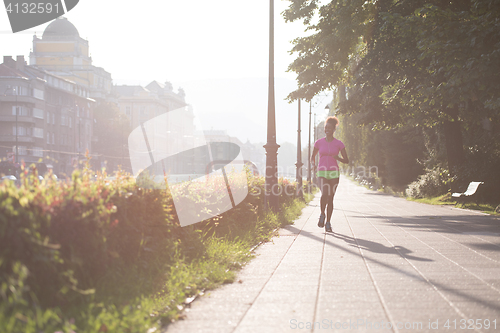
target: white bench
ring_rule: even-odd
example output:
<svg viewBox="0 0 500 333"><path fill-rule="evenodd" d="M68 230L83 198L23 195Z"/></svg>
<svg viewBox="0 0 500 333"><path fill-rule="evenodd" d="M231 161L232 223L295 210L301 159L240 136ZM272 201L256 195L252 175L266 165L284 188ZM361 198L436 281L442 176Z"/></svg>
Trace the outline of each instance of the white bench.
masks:
<svg viewBox="0 0 500 333"><path fill-rule="evenodd" d="M459 198L466 198L470 197L475 194L479 186L480 185L485 183L483 182L470 182L466 191L462 193L454 192L452 195L453 198L457 198L457 202Z"/></svg>

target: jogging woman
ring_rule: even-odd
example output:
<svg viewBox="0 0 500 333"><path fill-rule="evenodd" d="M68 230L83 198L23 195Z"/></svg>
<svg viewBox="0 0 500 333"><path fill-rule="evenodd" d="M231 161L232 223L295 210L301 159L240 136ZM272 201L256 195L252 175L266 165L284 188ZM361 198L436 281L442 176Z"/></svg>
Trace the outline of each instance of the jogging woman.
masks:
<svg viewBox="0 0 500 333"><path fill-rule="evenodd" d="M339 181L339 167L337 161L348 164L349 161L344 144L339 140L333 137L339 121L336 117L328 117L325 122L324 128L326 136L316 141L314 147L311 158L312 165L314 165L316 155L319 151L319 159L317 175L322 194L320 203L321 213L317 227L323 228L325 226L325 232L332 232L331 225L331 218L334 206L333 200ZM339 157L339 152L343 156Z"/></svg>

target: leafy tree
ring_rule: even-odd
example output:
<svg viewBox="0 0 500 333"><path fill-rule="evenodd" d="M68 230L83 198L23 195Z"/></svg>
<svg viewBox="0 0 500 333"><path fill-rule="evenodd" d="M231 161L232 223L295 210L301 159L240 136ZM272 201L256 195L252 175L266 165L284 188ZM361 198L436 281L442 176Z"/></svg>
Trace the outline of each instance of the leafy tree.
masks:
<svg viewBox="0 0 500 333"><path fill-rule="evenodd" d="M497 25L500 15L500 0L447 1L397 0L362 1L354 0L333 0L321 6L317 0L290 0L290 6L283 14L287 21L303 19L309 31L314 31L310 36L294 39L292 52L298 55L288 69L297 73L299 88L289 95L290 99L303 98L310 99L320 91L334 87L347 86L344 100L339 102L338 113L360 113L359 124L372 124L377 129L389 129L407 126L430 128L444 134L444 139L448 166L455 176L465 162L463 130L477 125L486 120L496 124L500 107L500 30Z"/></svg>
<svg viewBox="0 0 500 333"><path fill-rule="evenodd" d="M331 89L345 81L349 81L348 70L352 63L352 56L364 51L359 49L361 37L369 34L374 18L374 1L354 0L346 2L338 0L331 1L327 4L318 8L318 0L290 0L291 4L289 8L283 12L284 20L292 22L303 18L307 30L316 32L309 36L297 38L293 42L294 46L291 52L296 53L297 57L288 69L297 73L297 80L299 84L298 90L290 94L289 99L304 98L309 101L318 93L324 90ZM319 10L319 21L313 25L312 21L316 10Z"/></svg>

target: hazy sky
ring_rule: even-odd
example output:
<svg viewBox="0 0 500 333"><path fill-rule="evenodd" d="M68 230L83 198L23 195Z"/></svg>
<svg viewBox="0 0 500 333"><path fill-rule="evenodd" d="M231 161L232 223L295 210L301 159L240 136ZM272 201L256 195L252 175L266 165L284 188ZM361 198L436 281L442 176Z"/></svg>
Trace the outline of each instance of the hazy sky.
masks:
<svg viewBox="0 0 500 333"><path fill-rule="evenodd" d="M154 80L161 82L170 81L176 90L180 86L186 91L186 101L193 106L194 112L200 118L205 129L226 129L230 135L237 136L243 141L266 142L269 15L269 0L244 1L240 0L222 0L214 2L203 0L146 0L135 2L127 2L115 0L80 0L77 6L64 16L78 29L81 37L88 40L93 63L111 73L114 84L138 84L145 85ZM292 46L290 40L305 34L302 23L285 23L280 13L287 7L288 1L275 0L275 55L277 143L286 141L296 143L297 127L297 102L290 104L283 99L296 88L294 73L286 73L287 66L294 60L288 53ZM34 33L40 37L47 24L42 25L23 32L12 34L5 10L0 10L0 55L24 55L28 59ZM312 111L323 117L329 98L320 95ZM303 130L307 128L309 106L303 101ZM307 132L303 131L303 146L307 141Z"/></svg>

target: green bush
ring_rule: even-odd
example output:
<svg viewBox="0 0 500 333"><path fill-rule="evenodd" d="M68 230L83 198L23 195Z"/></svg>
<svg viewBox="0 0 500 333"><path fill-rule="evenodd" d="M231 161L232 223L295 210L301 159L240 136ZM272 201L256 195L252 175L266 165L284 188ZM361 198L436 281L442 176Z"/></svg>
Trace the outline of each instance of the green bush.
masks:
<svg viewBox="0 0 500 333"><path fill-rule="evenodd" d="M0 286L0 332L54 332L58 330L70 331L78 327L79 332L96 332L95 327L104 327L110 331L122 332L128 324L128 332L143 332L145 323L151 323L151 296L159 290L170 296L169 309L183 295L191 294L195 289L181 294L166 287L165 282L180 263L190 266L202 259L205 266L215 267L213 262L219 262L223 274L208 273L204 276L211 282L197 282L199 288L204 283L208 288L219 278L221 283L227 280L226 269L238 267L230 257L218 255L213 249L215 243L224 244L223 240L232 241L236 249L235 256L243 260L248 254L242 253L238 244L255 244L265 239L269 232L279 226L279 221L264 210L264 178L247 175L249 180L247 184L250 195L236 207L207 221L183 228L179 225L172 199L168 190L140 188L131 176L119 173L114 181L106 183L106 174L99 174L94 180L89 169L73 173L71 181L58 182L49 178L39 182L35 168L32 173L23 170L21 186L17 187L11 182L0 183ZM296 185L280 178L280 206L288 205L293 201ZM189 198L203 198L202 191L213 192L213 187L190 188L187 193ZM139 313L131 315L132 308Z"/></svg>
<svg viewBox="0 0 500 333"><path fill-rule="evenodd" d="M446 194L449 190L451 179L448 171L440 167L435 168L430 170L426 170L426 173L422 175L415 181L409 184L405 192L406 196L413 198L435 197L441 195Z"/></svg>

